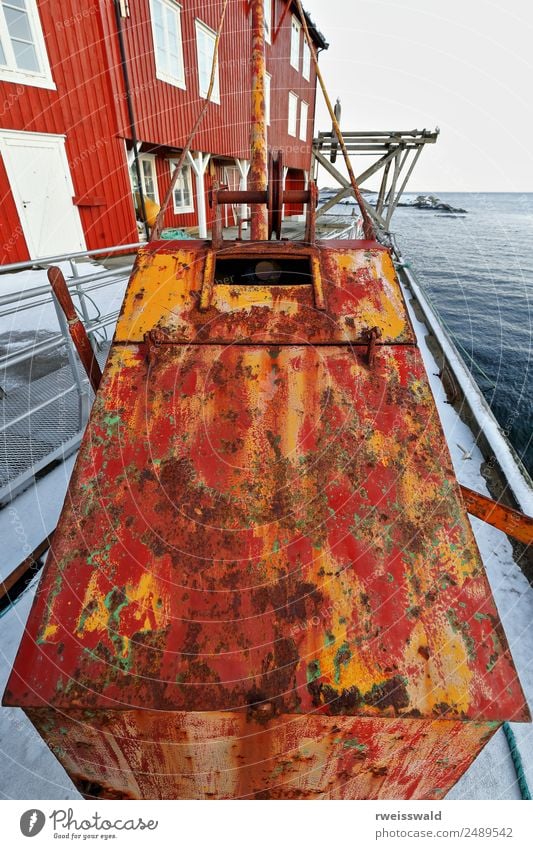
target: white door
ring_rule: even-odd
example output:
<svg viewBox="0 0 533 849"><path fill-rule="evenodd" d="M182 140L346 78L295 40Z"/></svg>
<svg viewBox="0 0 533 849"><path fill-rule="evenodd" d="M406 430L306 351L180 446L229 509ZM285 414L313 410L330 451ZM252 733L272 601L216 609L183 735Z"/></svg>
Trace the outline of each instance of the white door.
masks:
<svg viewBox="0 0 533 849"><path fill-rule="evenodd" d="M84 250L86 246L78 208L73 203L74 191L65 149L64 137L56 135L5 131L0 131L0 152L3 158L31 259Z"/></svg>

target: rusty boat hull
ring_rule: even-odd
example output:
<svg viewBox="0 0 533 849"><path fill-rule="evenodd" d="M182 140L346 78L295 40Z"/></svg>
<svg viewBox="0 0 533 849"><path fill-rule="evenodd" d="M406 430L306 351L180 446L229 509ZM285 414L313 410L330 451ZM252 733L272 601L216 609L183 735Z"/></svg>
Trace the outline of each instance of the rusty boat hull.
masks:
<svg viewBox="0 0 533 849"><path fill-rule="evenodd" d="M376 242L230 244L215 253L208 242L153 243L140 252L127 290L112 349L73 474L63 512L3 703L22 707L84 795L106 798L267 798L442 799L504 720L528 721L529 714L456 481L442 429L389 251Z"/></svg>

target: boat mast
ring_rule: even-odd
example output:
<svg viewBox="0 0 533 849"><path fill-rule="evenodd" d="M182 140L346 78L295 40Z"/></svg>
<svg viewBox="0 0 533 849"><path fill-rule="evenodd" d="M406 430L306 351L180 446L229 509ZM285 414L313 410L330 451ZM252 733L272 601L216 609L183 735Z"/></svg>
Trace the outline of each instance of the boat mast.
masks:
<svg viewBox="0 0 533 849"><path fill-rule="evenodd" d="M251 161L249 182L251 191L266 192L268 183L267 150L267 136L265 114L265 73L266 75L264 0L252 0L251 4L252 28L252 69L251 92L251 131L250 135ZM268 240L268 214L266 204L251 204L251 241Z"/></svg>

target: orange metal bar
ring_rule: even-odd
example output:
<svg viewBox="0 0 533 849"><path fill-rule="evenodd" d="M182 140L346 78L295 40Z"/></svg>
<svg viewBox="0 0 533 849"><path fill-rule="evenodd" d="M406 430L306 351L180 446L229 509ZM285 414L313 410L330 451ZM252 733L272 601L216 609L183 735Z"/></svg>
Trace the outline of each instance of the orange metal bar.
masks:
<svg viewBox="0 0 533 849"><path fill-rule="evenodd" d="M252 0L252 80L251 107L251 163L249 180L251 191L266 192L268 179L267 160L267 145L265 111L264 82L266 71L265 55L264 8L263 0ZM251 237L252 241L268 240L268 214L265 206L253 204L251 208Z"/></svg>
<svg viewBox="0 0 533 849"><path fill-rule="evenodd" d="M70 334L95 394L98 389L102 375L88 336L84 326L78 316L63 274L59 267L53 266L48 271L48 277L53 291L67 319Z"/></svg>
<svg viewBox="0 0 533 849"><path fill-rule="evenodd" d="M39 562L43 554L47 551L51 544L53 534L53 530L49 537L45 538L28 557L27 557L7 576L0 583L0 602L3 602L17 582L26 575L31 570L37 571L40 565Z"/></svg>
<svg viewBox="0 0 533 849"><path fill-rule="evenodd" d="M519 511L501 504L460 484L461 492L468 512L516 539L528 545L533 543L533 518L527 516Z"/></svg>

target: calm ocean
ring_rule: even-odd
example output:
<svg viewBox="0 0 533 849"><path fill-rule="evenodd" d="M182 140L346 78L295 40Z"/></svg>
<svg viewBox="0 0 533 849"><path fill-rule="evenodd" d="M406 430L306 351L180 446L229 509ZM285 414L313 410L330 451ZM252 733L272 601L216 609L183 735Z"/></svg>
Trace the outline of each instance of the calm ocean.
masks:
<svg viewBox="0 0 533 849"><path fill-rule="evenodd" d="M446 324L499 422L508 432L509 438L529 472L533 476L533 194L482 193L440 194L438 198L456 207L465 208L469 214L460 218L450 218L430 211L400 208L394 215L392 229L397 235L400 247L439 314Z"/></svg>

